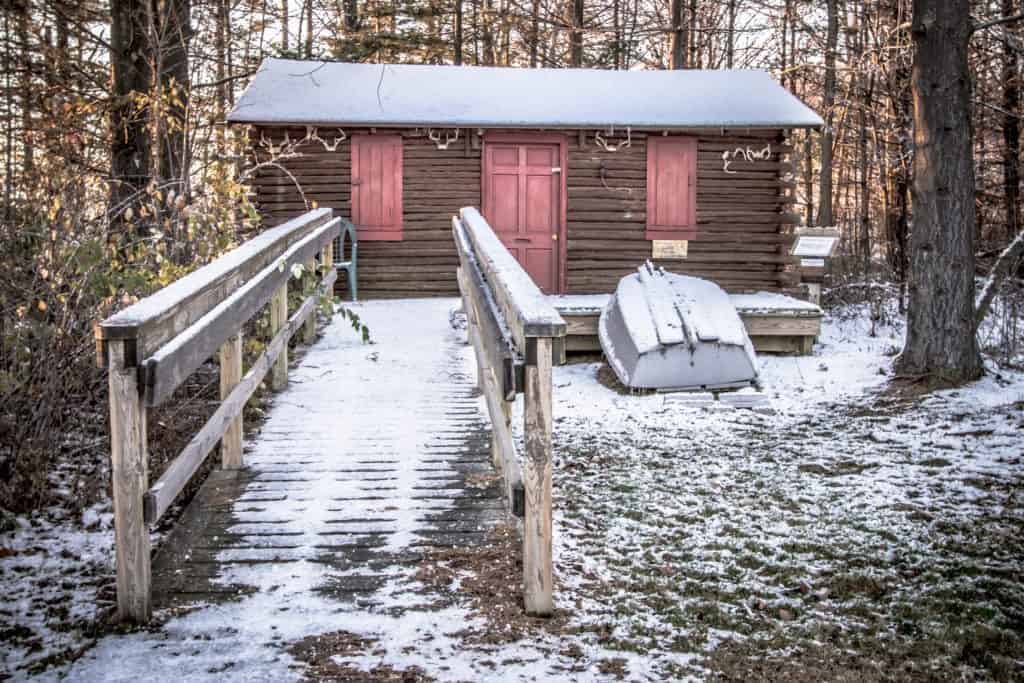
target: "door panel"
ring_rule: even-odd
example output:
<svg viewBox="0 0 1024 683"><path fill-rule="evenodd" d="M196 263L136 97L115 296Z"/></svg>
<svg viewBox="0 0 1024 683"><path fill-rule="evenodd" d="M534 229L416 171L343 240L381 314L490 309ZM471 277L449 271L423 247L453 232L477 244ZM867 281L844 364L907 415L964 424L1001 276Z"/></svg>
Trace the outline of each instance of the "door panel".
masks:
<svg viewBox="0 0 1024 683"><path fill-rule="evenodd" d="M558 288L558 236L560 232L560 178L558 172L560 150L558 144L485 143L484 168L484 215L504 244L545 293L556 293Z"/></svg>

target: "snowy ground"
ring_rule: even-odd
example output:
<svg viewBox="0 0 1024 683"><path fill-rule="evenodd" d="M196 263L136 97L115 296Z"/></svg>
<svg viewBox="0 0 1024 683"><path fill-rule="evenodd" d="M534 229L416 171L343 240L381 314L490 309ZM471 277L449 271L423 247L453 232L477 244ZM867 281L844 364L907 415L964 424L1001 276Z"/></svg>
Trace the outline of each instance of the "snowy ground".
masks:
<svg viewBox="0 0 1024 683"><path fill-rule="evenodd" d="M548 680L656 679L724 675L736 679L1018 678L1024 676L1024 374L995 370L973 386L914 399L886 392L892 357L902 340L899 328L871 324L861 309L828 315L814 356L762 358L762 375L771 410L753 411L693 404L676 395L627 396L605 385L597 362L555 368L555 533L558 618L548 623L497 624L487 604L501 600L474 586L474 569L454 570L447 590L426 584L423 595L394 590L390 603L352 618L314 600L287 615L268 610L260 624L241 623L236 608L211 607L150 633L108 636L73 668L50 668L47 677L131 678L157 640L191 641L177 653L174 677L184 680L242 679L245 656L232 660L222 641L243 634L260 651L264 677L276 679L374 672L361 677L420 676L444 680L537 678ZM90 600L111 575L107 519L97 513L97 530L83 534L71 525L29 527L0 536L0 578L9 589L0 616L0 671L25 679L46 654L89 648L96 610ZM372 331L394 313L386 301L358 307ZM38 634L34 653L21 638L3 637L13 627ZM68 620L56 618L44 608L48 600L68 610ZM454 302L423 304L430 315L442 315ZM463 346L457 361L467 368L472 360ZM57 589L66 573L69 589ZM352 353L365 354L352 339Z"/></svg>

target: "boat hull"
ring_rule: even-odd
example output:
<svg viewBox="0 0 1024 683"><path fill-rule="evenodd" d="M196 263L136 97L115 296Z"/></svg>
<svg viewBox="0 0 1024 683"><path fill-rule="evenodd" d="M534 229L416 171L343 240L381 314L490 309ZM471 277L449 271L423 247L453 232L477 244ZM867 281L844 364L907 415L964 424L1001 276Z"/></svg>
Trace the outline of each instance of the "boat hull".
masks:
<svg viewBox="0 0 1024 683"><path fill-rule="evenodd" d="M630 388L664 390L700 390L744 387L756 383L758 376L757 359L749 337L727 294L713 283L695 278L665 273L646 266L636 274L623 278L600 317L598 329L599 338L609 364L621 382Z"/></svg>

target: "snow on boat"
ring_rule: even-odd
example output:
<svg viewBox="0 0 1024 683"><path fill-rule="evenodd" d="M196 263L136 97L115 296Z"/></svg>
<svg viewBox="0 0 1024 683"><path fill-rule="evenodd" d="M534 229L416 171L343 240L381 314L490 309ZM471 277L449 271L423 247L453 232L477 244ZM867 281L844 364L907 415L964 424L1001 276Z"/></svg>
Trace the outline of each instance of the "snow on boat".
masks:
<svg viewBox="0 0 1024 683"><path fill-rule="evenodd" d="M623 278L600 316L598 330L600 342L609 363L621 382L631 388L660 389L707 389L744 387L753 384L758 376L756 356L749 336L728 295L716 284L699 278L667 273L648 262L634 274Z"/></svg>

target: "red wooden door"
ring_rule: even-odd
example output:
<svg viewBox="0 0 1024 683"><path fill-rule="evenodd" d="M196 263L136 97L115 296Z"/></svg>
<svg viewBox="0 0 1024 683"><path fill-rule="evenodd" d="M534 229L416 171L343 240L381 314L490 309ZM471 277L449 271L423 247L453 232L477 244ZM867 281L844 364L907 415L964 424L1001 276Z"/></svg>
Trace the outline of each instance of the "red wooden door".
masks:
<svg viewBox="0 0 1024 683"><path fill-rule="evenodd" d="M402 240L402 138L397 135L359 135L352 138L352 180L351 187L352 221L357 228L359 240Z"/></svg>
<svg viewBox="0 0 1024 683"><path fill-rule="evenodd" d="M486 143L484 166L484 215L503 243L527 271L541 290L546 293L558 293L558 245L560 206L560 146L555 144Z"/></svg>

